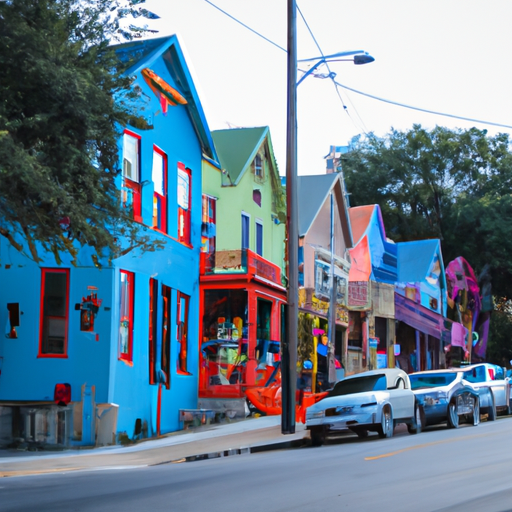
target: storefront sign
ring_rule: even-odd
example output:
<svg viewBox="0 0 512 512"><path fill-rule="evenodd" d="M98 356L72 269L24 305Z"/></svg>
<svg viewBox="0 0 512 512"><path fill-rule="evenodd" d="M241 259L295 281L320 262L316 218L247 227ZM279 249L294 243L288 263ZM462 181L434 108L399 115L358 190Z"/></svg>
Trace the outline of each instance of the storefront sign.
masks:
<svg viewBox="0 0 512 512"><path fill-rule="evenodd" d="M366 310L371 308L370 283L369 281L349 281L348 286L348 303L347 305L349 310Z"/></svg>

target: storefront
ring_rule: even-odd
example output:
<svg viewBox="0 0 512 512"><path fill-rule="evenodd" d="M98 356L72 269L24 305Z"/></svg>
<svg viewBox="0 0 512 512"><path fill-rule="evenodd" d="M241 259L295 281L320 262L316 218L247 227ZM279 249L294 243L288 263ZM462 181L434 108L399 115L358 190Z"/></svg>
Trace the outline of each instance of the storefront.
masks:
<svg viewBox="0 0 512 512"><path fill-rule="evenodd" d="M396 334L396 359L398 366L409 373L416 371L435 369L440 368L441 342L444 320L441 315L395 292L395 317L398 322Z"/></svg>
<svg viewBox="0 0 512 512"><path fill-rule="evenodd" d="M253 386L263 386L278 368L281 334L281 323L283 306L286 302L286 289L282 286L280 268L248 250L241 251L221 251L216 254L216 268L210 273L201 276L200 281L201 321L199 398L245 398L244 389Z"/></svg>

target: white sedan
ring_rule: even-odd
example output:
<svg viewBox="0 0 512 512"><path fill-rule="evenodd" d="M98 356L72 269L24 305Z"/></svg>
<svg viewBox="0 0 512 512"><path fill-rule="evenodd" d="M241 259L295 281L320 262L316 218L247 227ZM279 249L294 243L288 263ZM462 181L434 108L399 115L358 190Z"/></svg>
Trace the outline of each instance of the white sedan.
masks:
<svg viewBox="0 0 512 512"><path fill-rule="evenodd" d="M394 426L399 423L406 423L411 434L420 433L422 412L411 389L409 377L403 370L387 368L365 372L350 376L336 383L334 387L325 398L308 408L306 412L306 427L310 432L313 446L320 446L328 435L350 430L360 437L366 437L369 431L376 431L381 438L392 437Z"/></svg>

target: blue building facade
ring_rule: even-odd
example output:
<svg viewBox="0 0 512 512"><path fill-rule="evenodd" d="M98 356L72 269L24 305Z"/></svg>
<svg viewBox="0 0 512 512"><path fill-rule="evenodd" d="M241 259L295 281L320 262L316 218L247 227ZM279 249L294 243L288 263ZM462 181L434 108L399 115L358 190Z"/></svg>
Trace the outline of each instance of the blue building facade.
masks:
<svg viewBox="0 0 512 512"><path fill-rule="evenodd" d="M90 247L79 251L77 267L64 257L59 266L51 254L41 254L43 260L39 265L22 255L4 239L0 239L0 328L6 332L0 335L0 445L15 442L73 445L107 444L181 429L179 409L196 408L198 391L199 259L201 239L202 158L216 161L217 157L202 108L178 40L173 36L118 46L117 51L134 62L127 73L134 78L149 129L125 128L119 143L122 171L119 180L123 204L140 224L141 232L163 247L144 254L136 248L111 262L106 260L96 265Z"/></svg>

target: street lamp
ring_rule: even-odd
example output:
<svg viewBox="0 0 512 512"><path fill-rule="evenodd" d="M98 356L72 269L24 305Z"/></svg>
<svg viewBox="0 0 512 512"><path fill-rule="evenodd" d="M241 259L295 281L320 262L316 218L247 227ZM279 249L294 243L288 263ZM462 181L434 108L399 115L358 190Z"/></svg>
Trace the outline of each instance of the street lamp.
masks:
<svg viewBox="0 0 512 512"><path fill-rule="evenodd" d="M281 430L283 434L295 434L295 398L297 373L298 299L298 236L297 171L297 87L302 81L321 65L333 60L347 60L340 58L353 56L354 64L364 64L375 60L364 51L342 52L314 59L307 59L301 62L317 60L316 64L311 68L297 81L297 51L296 28L297 9L296 0L288 0L287 9L288 28L287 34L287 120L286 172L287 224L288 282L286 315L285 319L286 333L282 342L282 360L281 364L282 380L282 407Z"/></svg>
<svg viewBox="0 0 512 512"><path fill-rule="evenodd" d="M320 66L329 62L350 61L357 65L361 65L373 62L375 59L368 53L362 50L358 50L356 51L340 52L330 55L306 59L302 59L298 62L306 62L317 61L301 78L297 83L297 86L308 76ZM347 59L339 57L349 57L351 56L354 58ZM336 74L333 74L333 79Z"/></svg>

